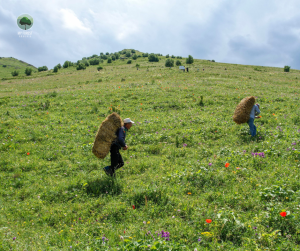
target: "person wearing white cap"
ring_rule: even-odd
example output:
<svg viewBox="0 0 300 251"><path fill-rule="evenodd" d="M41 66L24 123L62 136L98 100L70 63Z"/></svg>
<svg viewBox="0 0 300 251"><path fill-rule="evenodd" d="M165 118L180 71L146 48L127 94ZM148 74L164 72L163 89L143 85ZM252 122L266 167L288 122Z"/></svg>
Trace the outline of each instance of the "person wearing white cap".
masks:
<svg viewBox="0 0 300 251"><path fill-rule="evenodd" d="M116 170L122 167L124 164L122 157L119 151L122 147L123 151L128 149L128 147L125 142L126 134L126 133L131 127L134 122L129 118L127 118L123 120L124 124L124 126L118 129L116 133L117 137L117 139L112 143L110 151L111 155L111 166L108 166L104 168L105 173L110 176L114 176Z"/></svg>
<svg viewBox="0 0 300 251"><path fill-rule="evenodd" d="M260 118L256 115L260 114L260 110L259 109L260 105L259 104L255 104L252 108L251 112L250 113L250 117L247 123L248 123L250 129L250 133L253 138L256 134L256 126L254 124L254 119L256 118Z"/></svg>

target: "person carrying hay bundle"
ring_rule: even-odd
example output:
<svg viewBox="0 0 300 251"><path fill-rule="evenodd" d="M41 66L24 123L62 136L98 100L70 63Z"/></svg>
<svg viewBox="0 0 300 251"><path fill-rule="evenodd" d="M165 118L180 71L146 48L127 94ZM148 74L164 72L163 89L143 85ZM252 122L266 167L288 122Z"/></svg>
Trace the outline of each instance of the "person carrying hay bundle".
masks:
<svg viewBox="0 0 300 251"><path fill-rule="evenodd" d="M236 108L233 117L233 121L238 124L247 123L248 123L250 129L250 133L253 138L256 134L256 128L254 124L254 119L260 117L256 116L260 113L259 107L259 104L255 104L255 98L256 97L252 96L251 97L247 97L242 100L241 101Z"/></svg>
<svg viewBox="0 0 300 251"><path fill-rule="evenodd" d="M124 122L124 126L120 127L116 132L116 138L112 143L110 148L111 158L111 165L103 168L106 174L110 176L114 176L117 169L121 168L124 164L122 157L119 151L122 147L123 151L128 149L128 147L125 142L126 134L126 133L131 127L134 123L130 118L126 118L123 122Z"/></svg>

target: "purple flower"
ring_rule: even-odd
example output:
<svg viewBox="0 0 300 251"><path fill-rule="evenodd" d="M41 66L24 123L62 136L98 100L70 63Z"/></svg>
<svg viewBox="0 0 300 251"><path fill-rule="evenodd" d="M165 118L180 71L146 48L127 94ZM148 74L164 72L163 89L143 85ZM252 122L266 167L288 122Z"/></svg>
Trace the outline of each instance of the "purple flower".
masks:
<svg viewBox="0 0 300 251"><path fill-rule="evenodd" d="M17 239L15 238L17 237L13 237L13 240Z"/></svg>
<svg viewBox="0 0 300 251"><path fill-rule="evenodd" d="M244 154L246 151L247 150L243 150Z"/></svg>
<svg viewBox="0 0 300 251"><path fill-rule="evenodd" d="M252 227L252 228L256 230L258 228L256 226Z"/></svg>
<svg viewBox="0 0 300 251"><path fill-rule="evenodd" d="M102 237L102 238L103 243L106 239L105 237Z"/></svg>
<svg viewBox="0 0 300 251"><path fill-rule="evenodd" d="M292 145L296 145L296 142L295 142L293 143L292 144Z"/></svg>
<svg viewBox="0 0 300 251"><path fill-rule="evenodd" d="M184 147L186 147L188 145L184 143L183 146Z"/></svg>
<svg viewBox="0 0 300 251"><path fill-rule="evenodd" d="M201 242L201 238L199 236L198 242Z"/></svg>
<svg viewBox="0 0 300 251"><path fill-rule="evenodd" d="M211 163L207 164L210 166L213 164Z"/></svg>

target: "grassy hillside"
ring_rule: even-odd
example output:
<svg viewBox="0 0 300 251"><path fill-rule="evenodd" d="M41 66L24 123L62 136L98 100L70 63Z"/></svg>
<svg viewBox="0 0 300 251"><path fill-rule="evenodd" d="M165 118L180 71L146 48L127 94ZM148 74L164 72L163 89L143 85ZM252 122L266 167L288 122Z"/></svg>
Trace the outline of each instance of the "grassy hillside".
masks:
<svg viewBox="0 0 300 251"><path fill-rule="evenodd" d="M104 69L98 72L96 66L90 66L85 70L77 71L75 67L61 69L56 73L47 72L35 73L29 77L0 81L0 112L1 116L0 133L0 250L148 250L156 248L160 250L265 250L299 250L300 240L300 227L299 223L300 195L299 168L300 150L299 71L293 70L287 74L277 68L215 63L205 60L195 60L188 73L179 71L178 67L164 68L165 57L159 56L160 62L151 63L141 57L127 65L127 60L117 60L110 64L102 62ZM119 111L122 118L130 117L135 123L128 133L126 140L129 150L121 151L125 164L118 172L115 179L106 176L102 168L110 164L110 156L101 161L93 155L91 149L97 129L106 116L113 111ZM241 99L254 94L261 106L261 118L255 121L258 131L257 137L250 139L248 124L236 125L232 120L234 109ZM169 232L162 237L161 231ZM137 71L136 63L141 64ZM180 59L184 65L186 59Z"/></svg>
<svg viewBox="0 0 300 251"><path fill-rule="evenodd" d="M32 69L33 71L37 71L37 68L27 63L17 59L10 57L0 57L0 76L3 81L3 78L12 78L11 72L15 71L15 70L19 72L19 76L15 78L18 78L26 76L25 74L25 70L27 67Z"/></svg>

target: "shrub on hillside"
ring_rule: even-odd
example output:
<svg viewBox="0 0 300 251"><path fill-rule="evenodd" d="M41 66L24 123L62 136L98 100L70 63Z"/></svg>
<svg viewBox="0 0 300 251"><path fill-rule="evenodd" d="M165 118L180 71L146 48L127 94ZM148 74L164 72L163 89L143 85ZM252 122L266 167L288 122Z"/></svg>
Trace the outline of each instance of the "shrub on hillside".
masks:
<svg viewBox="0 0 300 251"><path fill-rule="evenodd" d="M158 56L153 53L151 53L148 57L149 62L158 62L159 61Z"/></svg>
<svg viewBox="0 0 300 251"><path fill-rule="evenodd" d="M109 52L106 52L106 55L109 55Z"/></svg>
<svg viewBox="0 0 300 251"><path fill-rule="evenodd" d="M284 72L289 72L290 70L290 66L286 66L288 65L284 66Z"/></svg>
<svg viewBox="0 0 300 251"><path fill-rule="evenodd" d="M98 58L94 58L89 60L90 65L99 65L100 61Z"/></svg>
<svg viewBox="0 0 300 251"><path fill-rule="evenodd" d="M119 59L120 58L120 54L118 53L116 53L114 54L116 59Z"/></svg>
<svg viewBox="0 0 300 251"><path fill-rule="evenodd" d="M30 76L32 73L32 69L30 68L26 68L25 70L25 74L28 76Z"/></svg>
<svg viewBox="0 0 300 251"><path fill-rule="evenodd" d="M70 65L70 61L65 61L63 65L63 68L68 68Z"/></svg>
<svg viewBox="0 0 300 251"><path fill-rule="evenodd" d="M190 54L186 60L187 65L188 64L192 64L194 61L193 57L192 57Z"/></svg>
<svg viewBox="0 0 300 251"><path fill-rule="evenodd" d="M168 55L167 53L166 58L169 58L169 54Z"/></svg>
<svg viewBox="0 0 300 251"><path fill-rule="evenodd" d="M172 54L171 58L175 58L174 54L173 56Z"/></svg>
<svg viewBox="0 0 300 251"><path fill-rule="evenodd" d="M104 67L100 66L98 67L97 68L98 72L99 71L103 69L103 68Z"/></svg>
<svg viewBox="0 0 300 251"><path fill-rule="evenodd" d="M140 64L136 64L136 67L140 67Z"/></svg>
<svg viewBox="0 0 300 251"><path fill-rule="evenodd" d="M132 58L135 60L138 58L136 54L134 54Z"/></svg>
<svg viewBox="0 0 300 251"><path fill-rule="evenodd" d="M4 67L8 67L5 65L1 66Z"/></svg>
<svg viewBox="0 0 300 251"><path fill-rule="evenodd" d="M83 63L79 63L76 68L78 70L82 70L86 69L86 65Z"/></svg>
<svg viewBox="0 0 300 251"><path fill-rule="evenodd" d="M111 58L114 62L116 59L115 55L112 55Z"/></svg>
<svg viewBox="0 0 300 251"><path fill-rule="evenodd" d="M102 56L101 54L101 59L106 60L108 57L107 56L103 54Z"/></svg>
<svg viewBox="0 0 300 251"><path fill-rule="evenodd" d="M181 66L181 61L177 60L176 62L176 66Z"/></svg>
<svg viewBox="0 0 300 251"><path fill-rule="evenodd" d="M84 63L83 61L84 65L88 67L90 65L88 61L84 61Z"/></svg>
<svg viewBox="0 0 300 251"><path fill-rule="evenodd" d="M61 69L62 67L60 63L58 64L57 65L58 69Z"/></svg>
<svg viewBox="0 0 300 251"><path fill-rule="evenodd" d="M127 64L131 64L132 62L133 61L129 60L128 59Z"/></svg>
<svg viewBox="0 0 300 251"><path fill-rule="evenodd" d="M142 56L144 57L148 57L148 53L143 53Z"/></svg>
<svg viewBox="0 0 300 251"><path fill-rule="evenodd" d="M58 66L55 66L53 70L53 72L58 72Z"/></svg>
<svg viewBox="0 0 300 251"><path fill-rule="evenodd" d="M38 72L45 71L49 70L48 69L47 66L41 66L43 67L38 67Z"/></svg>
<svg viewBox="0 0 300 251"><path fill-rule="evenodd" d="M127 52L126 53L126 57L131 57L131 53L129 51Z"/></svg>
<svg viewBox="0 0 300 251"><path fill-rule="evenodd" d="M174 60L173 60L169 58L168 58L165 63L165 66L168 67L173 67L174 65Z"/></svg>
<svg viewBox="0 0 300 251"><path fill-rule="evenodd" d="M110 58L108 58L107 61L107 63L112 63L112 59Z"/></svg>
<svg viewBox="0 0 300 251"><path fill-rule="evenodd" d="M15 70L16 71L11 72L12 76L18 76L19 72Z"/></svg>
<svg viewBox="0 0 300 251"><path fill-rule="evenodd" d="M132 48L131 53L135 53L135 50L133 49Z"/></svg>

